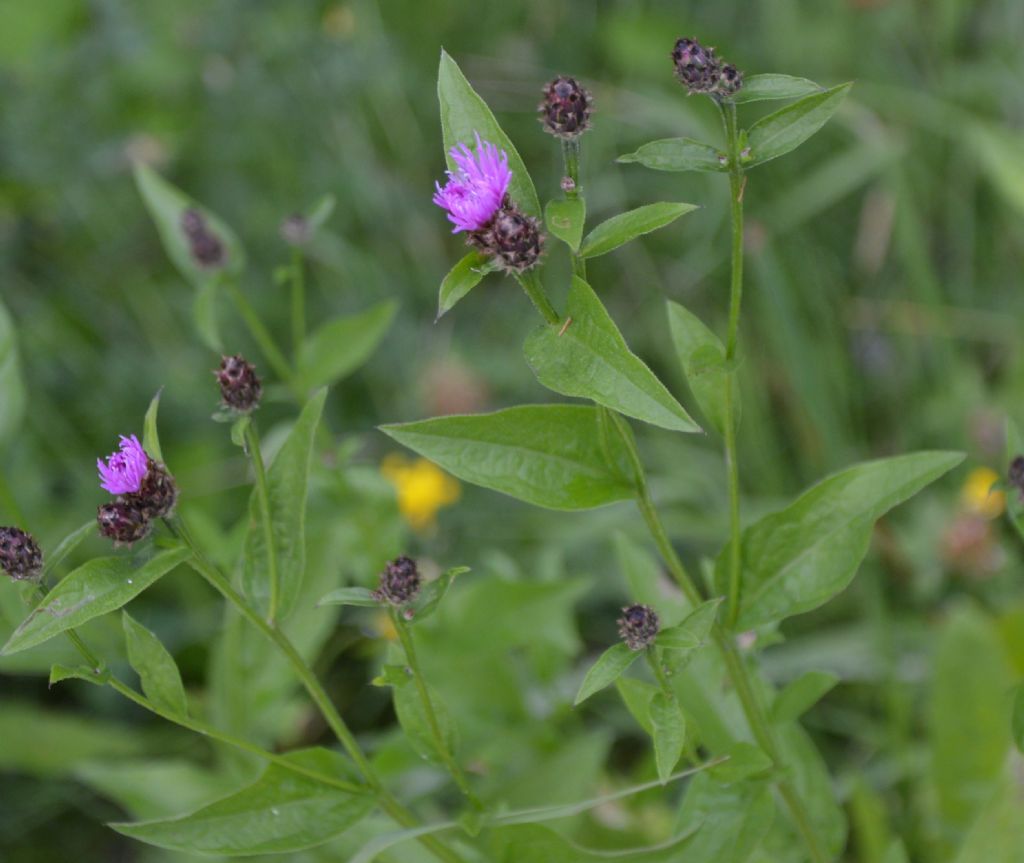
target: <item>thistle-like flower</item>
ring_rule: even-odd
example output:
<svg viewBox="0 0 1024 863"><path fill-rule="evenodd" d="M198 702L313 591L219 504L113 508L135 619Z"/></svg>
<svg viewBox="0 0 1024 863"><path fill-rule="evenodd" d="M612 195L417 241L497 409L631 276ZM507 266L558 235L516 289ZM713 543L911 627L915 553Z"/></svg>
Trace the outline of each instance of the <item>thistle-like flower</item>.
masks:
<svg viewBox="0 0 1024 863"><path fill-rule="evenodd" d="M151 522L144 511L134 504L126 500L102 504L97 511L97 522L101 535L113 541L115 546L129 546L147 536L150 530Z"/></svg>
<svg viewBox="0 0 1024 863"><path fill-rule="evenodd" d="M458 170L446 172L448 179L444 187L437 183L433 203L448 211L448 218L454 226L452 233L479 231L490 223L504 201L512 175L508 162L507 154L492 143L481 140L480 135L475 132L476 152L471 151L464 143L451 148L450 155Z"/></svg>
<svg viewBox="0 0 1024 863"><path fill-rule="evenodd" d="M677 40L671 54L677 77L690 93L711 93L718 83L722 64L715 56L714 48L705 48L697 40L683 37Z"/></svg>
<svg viewBox="0 0 1024 863"><path fill-rule="evenodd" d="M644 649L652 643L659 632L660 624L658 616L651 607L641 604L635 604L623 608L622 616L617 620L620 636L630 649L636 651Z"/></svg>
<svg viewBox="0 0 1024 863"><path fill-rule="evenodd" d="M109 456L105 464L102 459L96 460L102 488L114 495L132 494L139 492L148 469L150 459L135 435L129 437L121 436L120 450Z"/></svg>
<svg viewBox="0 0 1024 863"><path fill-rule="evenodd" d="M31 535L16 527L0 527L0 566L13 580L35 580L39 578L42 568L42 553L37 543Z"/></svg>
<svg viewBox="0 0 1024 863"><path fill-rule="evenodd" d="M219 383L222 401L227 408L242 413L248 413L258 407L262 392L261 381L255 373L255 367L241 355L223 356L219 368L213 372Z"/></svg>
<svg viewBox="0 0 1024 863"><path fill-rule="evenodd" d="M564 139L576 138L588 129L592 106L592 100L589 92L580 85L573 77L560 76L547 83L543 89L544 99L538 107L541 122L548 133Z"/></svg>
<svg viewBox="0 0 1024 863"><path fill-rule="evenodd" d="M380 576L379 588L372 594L380 602L384 602L396 606L402 606L408 604L418 595L421 585L421 579L416 562L407 556L401 556L387 564Z"/></svg>

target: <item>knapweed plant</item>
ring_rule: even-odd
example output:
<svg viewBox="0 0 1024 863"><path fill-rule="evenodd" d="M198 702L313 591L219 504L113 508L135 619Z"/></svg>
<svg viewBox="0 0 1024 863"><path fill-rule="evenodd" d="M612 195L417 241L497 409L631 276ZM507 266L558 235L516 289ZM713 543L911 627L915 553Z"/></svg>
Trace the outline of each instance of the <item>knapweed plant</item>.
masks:
<svg viewBox="0 0 1024 863"><path fill-rule="evenodd" d="M223 221L145 167L137 170L137 183L170 258L195 288L195 324L202 341L220 357L208 386L217 414L248 463L249 501L228 541L194 507L161 451L155 397L138 428L108 430L117 450L97 463L104 499L93 519L45 554L31 534L17 527L0 528L0 565L21 584L31 609L2 650L9 655L60 637L72 641L81 662L53 665L51 683L73 679L110 688L137 706L215 743L218 770L197 762L218 792L197 806L111 825L122 834L163 849L216 856L278 855L301 859L538 863L605 860L720 862L837 860L846 842L846 820L824 762L799 720L836 682L830 674L811 671L777 692L760 669L759 653L787 618L818 608L848 586L868 548L875 520L960 463L959 453L923 452L855 465L820 481L787 506L758 520L743 519L739 458L744 199L759 192L754 169L797 148L829 120L849 90L782 75L746 75L695 40L683 38L670 51L677 80L721 116L722 140L706 143L681 137L644 143L618 161L660 171L719 173L731 215L727 329L721 337L676 301L666 303L667 328L700 421L632 350L600 298L615 287L590 284L588 262L695 212L695 203L653 202L588 227L582 153L595 115L592 94L574 77L560 76L544 85L539 119L564 158L564 177L545 205L513 143L451 57L442 52L438 85L447 176L436 184L433 200L469 248L441 283L438 317L449 312L495 272L520 284L541 317L522 345L525 364L544 388L578 401L515 406L487 414L447 416L381 427L386 434L455 477L549 510L583 510L615 504L623 521L637 514L649 533L649 548L619 535L614 544L625 569L617 642L558 680L532 679L511 650L486 668L501 689L542 688L546 708L529 710L527 697L504 709L508 722L551 724L556 768L558 723L568 716L599 722L596 693L613 686L649 744L651 775L638 785L599 788L561 805L509 806L496 754L513 744L487 728L498 715L470 715L448 707L430 680L447 635L423 622L471 607L472 640L447 649L470 655L508 638L503 603L514 589L538 619L576 595L555 583L524 583L460 601L481 577L414 559L385 520L373 521L380 494L351 468L350 454L321 419L328 388L364 362L385 333L396 308L390 302L306 331L304 251L330 213L330 200L284 222L281 232L292 252L278 279L290 293L291 352L282 349L243 290L243 246ZM635 427L653 435L706 434L721 444L729 530L715 559L688 560L665 529ZM186 689L171 652L123 607L163 577L185 578L191 569L226 601L202 695ZM371 682L388 690L400 735L397 744L357 735L321 678L335 659L324 647L340 613L367 616L382 643ZM679 812L646 847L600 851L552 825L642 794L670 797ZM299 686L331 743L294 748L281 730ZM230 299L262 356L259 368L223 343L218 308ZM124 652L108 659L78 631L84 623L120 611ZM96 527L116 550L57 578L62 562ZM257 419L267 402L298 408L295 419L261 440ZM788 103L745 127L743 106L768 99ZM567 252L572 266L568 285L550 274L548 262ZM475 751L460 747L459 727L474 729ZM443 477L445 504L458 497L451 478ZM570 770L550 778L575 788ZM675 584L666 591L662 566Z"/></svg>

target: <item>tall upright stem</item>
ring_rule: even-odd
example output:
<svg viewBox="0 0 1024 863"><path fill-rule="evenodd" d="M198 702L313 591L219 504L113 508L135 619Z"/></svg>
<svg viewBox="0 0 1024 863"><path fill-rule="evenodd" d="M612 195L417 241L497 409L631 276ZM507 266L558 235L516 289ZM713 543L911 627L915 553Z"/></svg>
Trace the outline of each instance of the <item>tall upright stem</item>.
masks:
<svg viewBox="0 0 1024 863"><path fill-rule="evenodd" d="M535 270L529 270L517 275L517 279L541 316L550 324L561 324L561 319L548 298L538 275Z"/></svg>
<svg viewBox="0 0 1024 863"><path fill-rule="evenodd" d="M737 452L736 382L735 363L737 351L743 276L743 203L744 179L740 156L735 104L718 102L725 128L729 158L730 205L732 242L729 321L726 345L726 361L728 372L725 379L724 438L729 506L730 538L728 549L728 580L727 621L731 629L738 621L742 588L742 562L739 475Z"/></svg>
<svg viewBox="0 0 1024 863"><path fill-rule="evenodd" d="M228 292L238 311L265 358L276 374L283 382L292 383L293 375L288 362L271 335L235 281L228 278L225 283Z"/></svg>

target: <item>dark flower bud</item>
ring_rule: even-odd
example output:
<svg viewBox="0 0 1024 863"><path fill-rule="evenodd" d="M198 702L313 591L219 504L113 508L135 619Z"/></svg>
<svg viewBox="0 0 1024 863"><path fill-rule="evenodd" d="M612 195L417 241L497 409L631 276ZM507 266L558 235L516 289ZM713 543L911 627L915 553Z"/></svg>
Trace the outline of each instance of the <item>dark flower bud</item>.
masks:
<svg viewBox="0 0 1024 863"><path fill-rule="evenodd" d="M733 64L725 64L721 69L716 87L717 92L726 97L732 97L741 89L743 81L743 74Z"/></svg>
<svg viewBox="0 0 1024 863"><path fill-rule="evenodd" d="M719 82L721 63L715 56L713 48L704 48L696 39L680 38L676 42L671 55L675 68L675 74L682 84L687 87L689 93L711 93Z"/></svg>
<svg viewBox="0 0 1024 863"><path fill-rule="evenodd" d="M1024 501L1024 455L1017 455L1010 463L1008 474L1008 481L1011 486L1017 489Z"/></svg>
<svg viewBox="0 0 1024 863"><path fill-rule="evenodd" d="M653 642L659 630L659 619L655 611L647 605L635 604L623 608L623 614L617 621L620 636L631 650L640 650L645 648Z"/></svg>
<svg viewBox="0 0 1024 863"><path fill-rule="evenodd" d="M200 266L212 268L222 266L225 260L225 253L223 243L209 228L203 214L195 208L188 208L181 214L181 227L189 243L190 251L193 258Z"/></svg>
<svg viewBox="0 0 1024 863"><path fill-rule="evenodd" d="M0 566L13 580L35 580L40 577L42 565L42 553L37 543L31 535L17 527L0 527Z"/></svg>
<svg viewBox="0 0 1024 863"><path fill-rule="evenodd" d="M541 122L548 133L564 139L571 139L580 135L589 128L589 121L592 108L591 94L572 77L560 76L554 79L543 88L544 98L538 107Z"/></svg>
<svg viewBox="0 0 1024 863"><path fill-rule="evenodd" d="M164 464L149 458L146 473L143 478L138 492L124 495L123 500L135 506L149 519L168 517L172 513L177 499L178 491L174 479Z"/></svg>
<svg viewBox="0 0 1024 863"><path fill-rule="evenodd" d="M303 246L310 240L310 233L308 220L302 215L297 213L289 216L280 224L279 231L281 236L285 242L292 246Z"/></svg>
<svg viewBox="0 0 1024 863"><path fill-rule="evenodd" d="M240 413L248 413L258 407L262 392L261 381L255 373L255 367L241 355L223 356L219 368L213 372L219 383L222 401L225 406Z"/></svg>
<svg viewBox="0 0 1024 863"><path fill-rule="evenodd" d="M512 272L522 272L531 268L538 263L543 247L544 237L540 232L537 220L520 212L507 198L491 221L480 230L470 234L470 242L499 261L503 269Z"/></svg>
<svg viewBox="0 0 1024 863"><path fill-rule="evenodd" d="M129 546L147 536L150 530L151 523L145 512L131 502L125 501L118 501L101 505L97 512L97 521L101 535L113 541L115 546Z"/></svg>
<svg viewBox="0 0 1024 863"><path fill-rule="evenodd" d="M379 588L373 594L378 601L397 606L401 606L410 602L418 595L421 585L421 579L416 562L407 556L401 556L388 563L380 576Z"/></svg>

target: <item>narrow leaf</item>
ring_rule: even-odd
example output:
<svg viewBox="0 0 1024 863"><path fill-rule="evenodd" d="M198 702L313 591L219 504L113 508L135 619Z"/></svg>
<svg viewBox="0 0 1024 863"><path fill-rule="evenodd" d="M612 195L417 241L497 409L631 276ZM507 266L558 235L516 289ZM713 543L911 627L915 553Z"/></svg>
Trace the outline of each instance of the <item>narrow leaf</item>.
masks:
<svg viewBox="0 0 1024 863"><path fill-rule="evenodd" d="M834 114L853 84L847 83L806 97L761 119L748 130L748 144L750 152L748 167L760 164L792 151L819 130Z"/></svg>
<svg viewBox="0 0 1024 863"><path fill-rule="evenodd" d="M144 417L143 438L142 446L145 452L158 462L164 461L159 438L157 423L160 398L162 393L162 387L152 399Z"/></svg>
<svg viewBox="0 0 1024 863"><path fill-rule="evenodd" d="M366 607L378 607L380 603L369 589L361 587L346 587L329 592L318 601L317 606L336 605L344 605Z"/></svg>
<svg viewBox="0 0 1024 863"><path fill-rule="evenodd" d="M649 708L658 777L664 783L671 774L682 753L685 741L685 719L675 699L667 697L665 693L659 692L652 698Z"/></svg>
<svg viewBox="0 0 1024 863"><path fill-rule="evenodd" d="M692 171L705 172L724 172L728 170L728 156L709 145L686 138L672 138L653 141L643 145L633 153L620 156L616 161L620 163L639 163L651 169L676 172Z"/></svg>
<svg viewBox="0 0 1024 863"><path fill-rule="evenodd" d="M822 92L823 87L808 79L780 74L761 74L744 78L742 89L731 98L736 104L759 101L794 99Z"/></svg>
<svg viewBox="0 0 1024 863"><path fill-rule="evenodd" d="M586 406L547 405L514 407L488 414L444 417L380 428L390 437L431 460L461 480L501 492L539 506L563 510L586 509L633 497L626 454L618 437L603 442L598 433L597 409Z"/></svg>
<svg viewBox="0 0 1024 863"><path fill-rule="evenodd" d="M26 404L26 393L21 372L17 343L17 334L14 324L3 303L0 301L0 443L9 440L20 424Z"/></svg>
<svg viewBox="0 0 1024 863"><path fill-rule="evenodd" d="M479 251L470 251L446 275L440 287L437 316L435 320L439 319L480 283L487 274L493 270L493 266L489 258Z"/></svg>
<svg viewBox="0 0 1024 863"><path fill-rule="evenodd" d="M79 527L64 538L55 549L44 557L44 577L55 571L68 555L72 552L88 537L96 535L96 521L94 517Z"/></svg>
<svg viewBox="0 0 1024 863"><path fill-rule="evenodd" d="M389 328L397 310L397 302L389 300L378 304L360 313L336 318L320 327L303 342L298 361L298 371L303 387L308 390L333 385L363 365L374 351Z"/></svg>
<svg viewBox="0 0 1024 863"><path fill-rule="evenodd" d="M105 668L96 669L84 665L80 666L67 666L60 664L54 664L51 668L49 679L50 688L56 683L70 679L80 679L95 685L104 685L110 678L110 672Z"/></svg>
<svg viewBox="0 0 1024 863"><path fill-rule="evenodd" d="M445 762L445 755L439 751L419 689L405 668L392 666L383 675L384 682L392 687L393 699L396 716L402 729L418 753L425 757L438 762ZM458 737L457 728L447 708L433 690L427 687L428 696L441 733L441 739L448 752L453 755L458 751Z"/></svg>
<svg viewBox="0 0 1024 863"><path fill-rule="evenodd" d="M839 682L839 678L832 673L820 671L809 671L786 686L776 697L771 707L771 718L773 722L782 723L796 720L815 704Z"/></svg>
<svg viewBox="0 0 1024 863"><path fill-rule="evenodd" d="M279 594L278 615L283 619L293 607L301 588L305 567L305 520L308 478L312 459L314 435L321 418L327 389L320 389L307 403L266 473L273 535L278 562ZM260 520L259 501L255 489L250 495L249 526L244 548L242 582L246 594L266 612L270 590L267 552Z"/></svg>
<svg viewBox="0 0 1024 863"><path fill-rule="evenodd" d="M372 810L375 801L369 796L351 794L272 764L255 783L191 813L177 817L109 825L121 834L158 847L197 854L235 856L294 852L322 844L353 826ZM323 759L311 760L312 752L293 753L285 757L332 775L318 763Z"/></svg>
<svg viewBox="0 0 1024 863"><path fill-rule="evenodd" d="M674 627L663 630L656 635L656 642L658 646L669 650L693 650L704 644L707 640L714 622L717 610L723 599L715 598L702 603L680 623Z"/></svg>
<svg viewBox="0 0 1024 863"><path fill-rule="evenodd" d="M461 575L470 571L470 567L456 567L448 570L436 579L427 583L424 587L411 622L418 622L429 617L437 610L457 576Z"/></svg>
<svg viewBox="0 0 1024 863"><path fill-rule="evenodd" d="M645 732L653 737L653 728L650 715L650 707L652 699L659 693L659 688L647 682L632 677L620 676L615 680L615 685L629 712Z"/></svg>
<svg viewBox="0 0 1024 863"><path fill-rule="evenodd" d="M14 632L0 653L5 655L15 653L37 645L68 629L80 626L95 617L120 608L191 555L185 547L176 547L158 553L137 569L129 558L111 557L93 559L70 573L49 593Z"/></svg>
<svg viewBox="0 0 1024 863"><path fill-rule="evenodd" d="M153 633L133 619L126 611L122 610L122 619L129 662L140 678L143 691L154 704L172 714L187 715L187 698L178 668L172 656Z"/></svg>
<svg viewBox="0 0 1024 863"><path fill-rule="evenodd" d="M509 190L511 198L528 214L539 217L541 213L540 205L534 185L520 156L511 141L501 128L490 109L469 83L454 60L442 49L438 77L438 94L445 155L450 171L456 167L448 152L457 144L462 143L472 148L475 144L475 134L506 152L512 175Z"/></svg>
<svg viewBox="0 0 1024 863"><path fill-rule="evenodd" d="M566 310L571 320L568 325L544 324L530 333L524 346L526 359L540 382L554 391L566 395L589 399L624 414L661 427L684 432L697 432L699 428L645 363L630 351L623 337L598 297L585 281L573 277Z"/></svg>
<svg viewBox="0 0 1024 863"><path fill-rule="evenodd" d="M730 371L726 362L725 349L718 337L695 316L678 303L668 301L667 306L671 337L684 374L696 400L702 411L711 424L720 434L724 434L726 422L726 393ZM733 386L734 423L738 424L739 416L738 386Z"/></svg>
<svg viewBox="0 0 1024 863"><path fill-rule="evenodd" d="M743 586L739 628L748 629L811 610L827 602L849 584L868 549L874 521L959 464L964 454L952 452L924 452L863 463L831 476L808 490L786 509L766 517L745 530L742 538ZM717 560L716 578L720 586L726 583L727 546Z"/></svg>
<svg viewBox="0 0 1024 863"><path fill-rule="evenodd" d="M662 202L643 206L628 212L617 215L600 224L589 233L583 242L580 255L585 258L591 258L607 253L639 236L652 232L671 223L681 216L699 208L694 204Z"/></svg>
<svg viewBox="0 0 1024 863"><path fill-rule="evenodd" d="M202 282L196 292L192 306L192 317L198 335L203 344L212 351L221 354L225 353L221 336L218 312L218 303L221 293L221 281L216 278L209 278Z"/></svg>
<svg viewBox="0 0 1024 863"><path fill-rule="evenodd" d="M630 649L625 643L617 643L605 651L588 671L575 698L574 705L579 705L592 695L616 681L644 652Z"/></svg>
<svg viewBox="0 0 1024 863"><path fill-rule="evenodd" d="M579 250L586 214L585 202L583 198L578 197L569 199L553 200L548 203L545 209L545 222L550 232L568 245L574 252Z"/></svg>
<svg viewBox="0 0 1024 863"><path fill-rule="evenodd" d="M727 756L728 760L712 768L709 772L717 781L725 783L738 782L765 772L773 767L773 761L763 750L751 743L744 741L739 741L730 746L723 754Z"/></svg>

